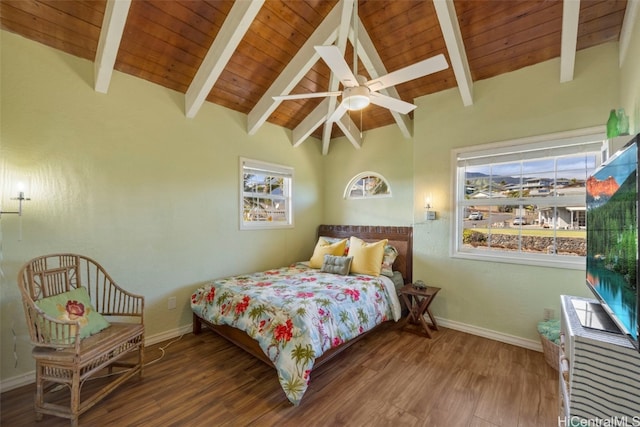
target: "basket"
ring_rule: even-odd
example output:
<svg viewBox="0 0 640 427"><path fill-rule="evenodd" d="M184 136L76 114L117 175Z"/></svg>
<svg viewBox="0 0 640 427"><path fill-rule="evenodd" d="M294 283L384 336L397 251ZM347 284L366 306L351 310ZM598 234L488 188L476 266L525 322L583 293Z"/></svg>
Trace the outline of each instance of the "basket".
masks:
<svg viewBox="0 0 640 427"><path fill-rule="evenodd" d="M559 369L559 350L560 346L551 341L539 332L539 334L542 345L544 357L547 364L553 368L558 371Z"/></svg>
<svg viewBox="0 0 640 427"><path fill-rule="evenodd" d="M546 362L555 370L559 370L559 361L560 325L560 321L556 319L552 319L539 322L537 328L541 341Z"/></svg>

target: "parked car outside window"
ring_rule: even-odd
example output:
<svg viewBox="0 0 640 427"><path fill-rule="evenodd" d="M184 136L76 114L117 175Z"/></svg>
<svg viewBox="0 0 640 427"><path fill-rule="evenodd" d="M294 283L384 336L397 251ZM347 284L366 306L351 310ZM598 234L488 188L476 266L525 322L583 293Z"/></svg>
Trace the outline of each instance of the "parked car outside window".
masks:
<svg viewBox="0 0 640 427"><path fill-rule="evenodd" d="M574 131L528 137L506 141L473 144L452 150L456 165L452 170L452 179L455 186L455 227L451 235L452 257L533 265L541 265L584 270L586 247L586 233L583 228L586 221L586 178L592 175L603 160L603 144L608 143L589 128ZM570 242L570 249L561 252L558 247Z"/></svg>
<svg viewBox="0 0 640 427"><path fill-rule="evenodd" d="M472 212L468 217L469 220L482 220L483 218L483 217L482 213L478 212Z"/></svg>

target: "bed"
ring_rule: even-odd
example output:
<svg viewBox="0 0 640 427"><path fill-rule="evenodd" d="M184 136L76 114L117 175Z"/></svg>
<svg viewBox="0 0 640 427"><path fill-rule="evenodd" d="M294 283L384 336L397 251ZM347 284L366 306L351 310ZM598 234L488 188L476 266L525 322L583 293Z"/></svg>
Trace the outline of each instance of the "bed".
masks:
<svg viewBox="0 0 640 427"><path fill-rule="evenodd" d="M311 370L327 362L385 322L399 319L400 314L399 289L406 283L412 283L412 227L383 226L320 225L317 232L318 245L322 239L334 245L345 239L373 246L386 239L385 252L391 246L397 253L391 269L393 274L370 275L353 273L346 275L325 272L325 265L320 268L311 268L307 262L250 274L217 279L202 285L191 295L194 334L201 333L204 326L276 369L281 386L287 398L295 405L299 404L309 383Z"/></svg>

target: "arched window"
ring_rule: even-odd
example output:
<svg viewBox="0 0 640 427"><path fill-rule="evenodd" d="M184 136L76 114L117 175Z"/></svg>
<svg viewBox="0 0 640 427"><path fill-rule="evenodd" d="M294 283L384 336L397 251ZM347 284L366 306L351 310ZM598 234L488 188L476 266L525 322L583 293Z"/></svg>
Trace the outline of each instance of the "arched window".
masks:
<svg viewBox="0 0 640 427"><path fill-rule="evenodd" d="M375 172L367 171L359 174L350 180L345 190L344 197L346 199L361 199L372 198L391 197L391 190L387 180L381 175Z"/></svg>

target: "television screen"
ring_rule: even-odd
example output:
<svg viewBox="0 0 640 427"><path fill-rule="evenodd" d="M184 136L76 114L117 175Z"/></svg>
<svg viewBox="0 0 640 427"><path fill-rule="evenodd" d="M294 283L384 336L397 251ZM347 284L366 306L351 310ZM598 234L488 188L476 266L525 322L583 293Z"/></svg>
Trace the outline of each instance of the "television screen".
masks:
<svg viewBox="0 0 640 427"><path fill-rule="evenodd" d="M636 137L598 169L587 181L586 205L587 209L587 284L595 294L622 332L627 335L634 345L638 348L638 286L637 277L638 255L638 221L637 217L638 191L637 178L638 150Z"/></svg>

